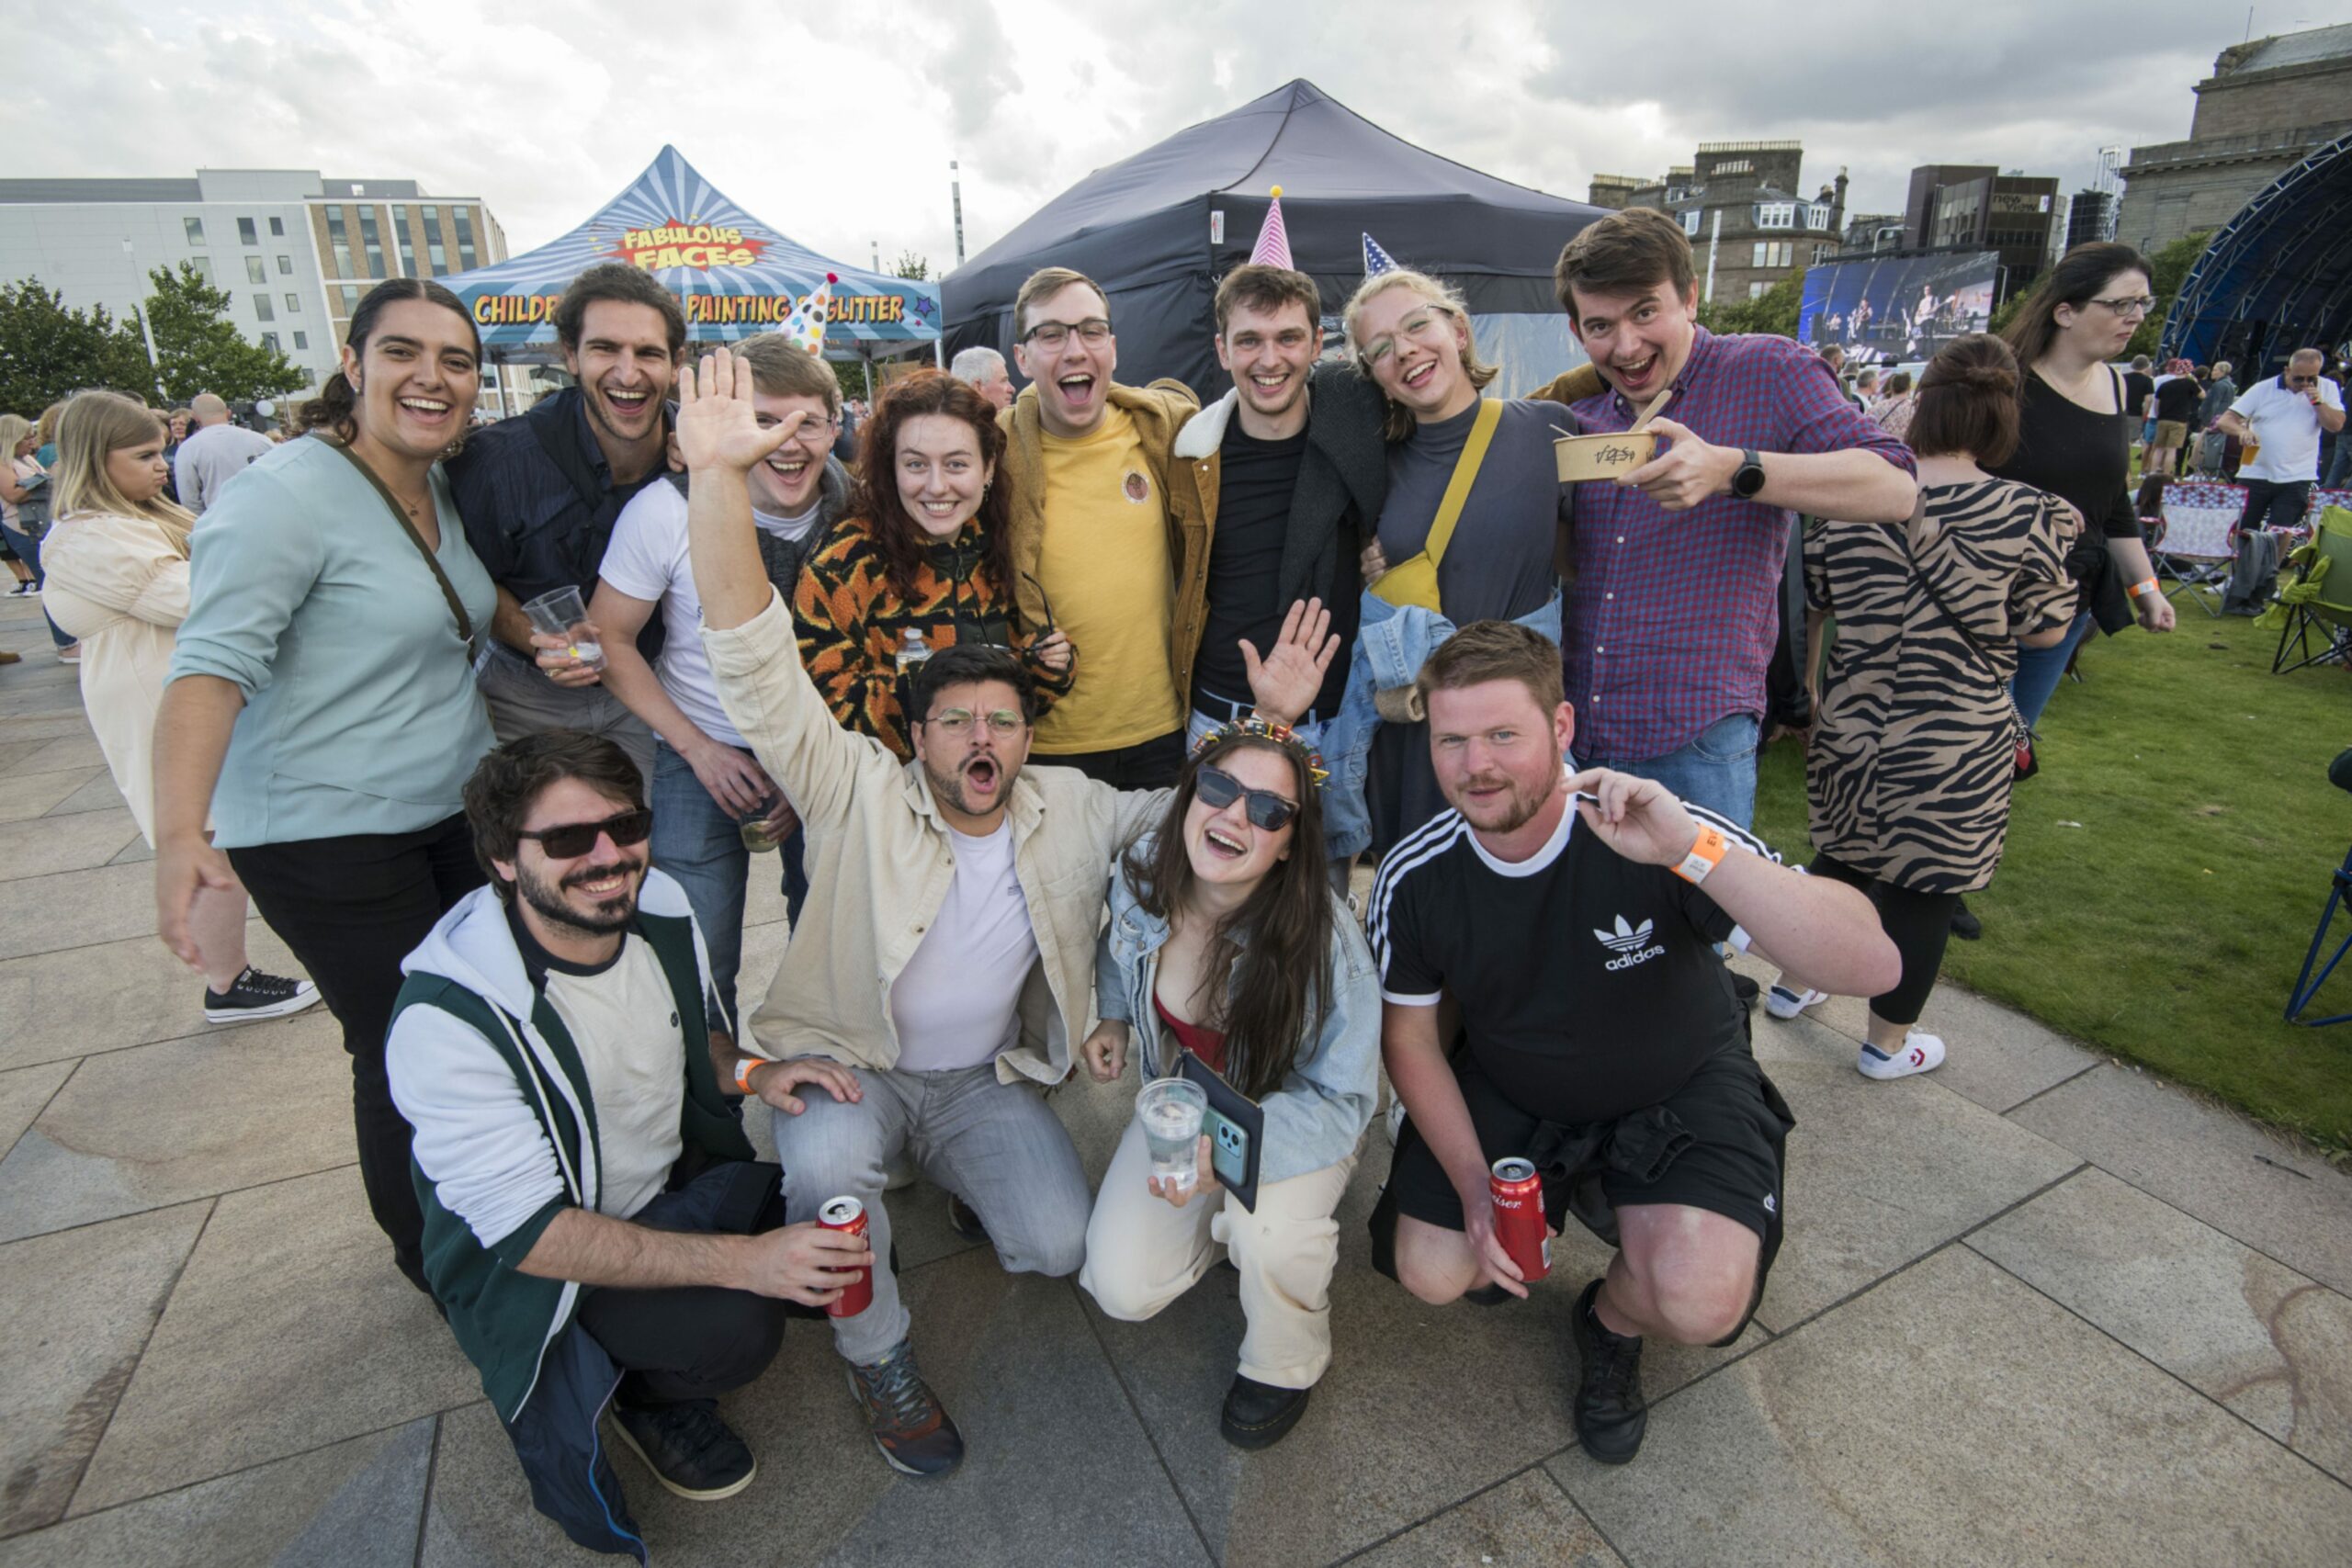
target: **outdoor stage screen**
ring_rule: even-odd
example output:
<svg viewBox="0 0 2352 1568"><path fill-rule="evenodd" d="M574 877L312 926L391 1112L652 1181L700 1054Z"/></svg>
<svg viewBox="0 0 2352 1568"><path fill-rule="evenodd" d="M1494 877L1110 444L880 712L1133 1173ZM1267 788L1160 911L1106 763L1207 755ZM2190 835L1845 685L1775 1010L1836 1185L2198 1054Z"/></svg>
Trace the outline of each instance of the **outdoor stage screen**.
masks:
<svg viewBox="0 0 2352 1568"><path fill-rule="evenodd" d="M1886 365L1928 358L1955 336L1988 329L1999 260L1994 252L1900 257L1863 256L1815 265L1806 271L1798 322L1799 340L1815 347L1842 346L1854 363Z"/></svg>

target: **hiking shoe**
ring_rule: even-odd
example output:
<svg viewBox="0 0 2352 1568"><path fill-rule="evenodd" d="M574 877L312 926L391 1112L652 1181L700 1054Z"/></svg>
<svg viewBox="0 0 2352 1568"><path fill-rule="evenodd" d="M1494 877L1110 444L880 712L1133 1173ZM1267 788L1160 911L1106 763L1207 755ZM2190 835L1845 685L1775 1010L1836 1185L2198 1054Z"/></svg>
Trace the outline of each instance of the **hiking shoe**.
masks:
<svg viewBox="0 0 2352 1568"><path fill-rule="evenodd" d="M961 1462L965 1447L959 1432L920 1373L909 1342L904 1340L872 1366L848 1366L851 1384L866 1417L874 1441L887 1462L901 1474L927 1478L950 1474Z"/></svg>
<svg viewBox="0 0 2352 1568"><path fill-rule="evenodd" d="M236 1024L290 1015L314 1005L321 998L312 982L266 974L248 965L224 994L207 989L203 1007L207 1021L217 1024Z"/></svg>
<svg viewBox="0 0 2352 1568"><path fill-rule="evenodd" d="M741 1438L718 1416L710 1401L697 1400L679 1404L632 1408L615 1404L612 1411L621 1440L644 1462L662 1486L681 1497L696 1501L714 1501L734 1495L750 1484L756 1472L756 1460Z"/></svg>
<svg viewBox="0 0 2352 1568"><path fill-rule="evenodd" d="M1286 1388L1270 1385L1237 1374L1223 1403L1220 1424L1221 1434L1229 1444L1248 1451L1265 1449L1279 1441L1295 1426L1307 1406L1312 1388Z"/></svg>
<svg viewBox="0 0 2352 1568"><path fill-rule="evenodd" d="M1931 1071L1944 1062L1947 1049L1940 1038L1914 1030L1908 1033L1903 1045L1892 1055L1864 1043L1857 1058L1857 1067L1864 1076L1876 1079L1892 1079Z"/></svg>
<svg viewBox="0 0 2352 1568"><path fill-rule="evenodd" d="M967 1243L981 1244L989 1241L989 1233L977 1213L953 1191L946 1193L948 1222L955 1234Z"/></svg>
<svg viewBox="0 0 2352 1568"><path fill-rule="evenodd" d="M1596 1278L1580 1295L1572 1318L1573 1337L1582 1362L1573 1415L1578 1439L1586 1453L1600 1463L1624 1464L1636 1455L1646 1428L1646 1408L1639 1382L1639 1360L1643 1347L1642 1337L1616 1335L1600 1323L1593 1309L1602 1280Z"/></svg>
<svg viewBox="0 0 2352 1568"><path fill-rule="evenodd" d="M1805 1010L1828 999L1826 992L1811 988L1794 989L1777 983L1769 988L1764 999L1766 1010L1774 1019L1792 1020L1797 1017Z"/></svg>
<svg viewBox="0 0 2352 1568"><path fill-rule="evenodd" d="M1983 929L1980 919L1969 910L1963 898L1956 904L1950 921L1950 934L1958 940L1973 942L1981 938Z"/></svg>

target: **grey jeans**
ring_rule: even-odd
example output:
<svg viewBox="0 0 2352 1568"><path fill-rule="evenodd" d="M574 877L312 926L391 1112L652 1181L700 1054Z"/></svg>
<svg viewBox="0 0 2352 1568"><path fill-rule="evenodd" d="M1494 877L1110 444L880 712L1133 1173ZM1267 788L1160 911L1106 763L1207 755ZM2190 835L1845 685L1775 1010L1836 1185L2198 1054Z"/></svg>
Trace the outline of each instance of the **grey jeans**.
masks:
<svg viewBox="0 0 2352 1568"><path fill-rule="evenodd" d="M1034 1084L1001 1084L992 1065L933 1073L855 1068L864 1096L857 1103L838 1102L820 1088L798 1091L807 1107L800 1115L774 1112L774 1133L787 1215L794 1222L809 1218L833 1196L855 1196L865 1205L874 1256L872 1304L856 1315L833 1319L837 1349L851 1364L870 1366L908 1337L910 1318L888 1265L891 1229L883 1197L888 1162L903 1148L926 1178L961 1197L978 1213L1006 1270L1063 1277L1077 1271L1083 1259L1091 1201L1083 1168L1067 1132Z"/></svg>
<svg viewBox="0 0 2352 1568"><path fill-rule="evenodd" d="M484 700L496 739L502 745L525 736L559 728L577 729L602 736L616 743L637 766L650 791L653 770L654 734L603 684L582 688L560 688L522 655L502 644L495 644L477 671L477 684Z"/></svg>

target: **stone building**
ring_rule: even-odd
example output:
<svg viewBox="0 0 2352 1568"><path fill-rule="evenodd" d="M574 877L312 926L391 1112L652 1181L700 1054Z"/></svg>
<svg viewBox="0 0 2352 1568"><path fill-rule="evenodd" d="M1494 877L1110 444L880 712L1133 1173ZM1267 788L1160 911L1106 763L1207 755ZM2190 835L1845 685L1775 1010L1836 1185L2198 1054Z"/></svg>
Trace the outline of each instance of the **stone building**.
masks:
<svg viewBox="0 0 2352 1568"><path fill-rule="evenodd" d="M2217 56L2212 75L2195 85L2196 106L2188 140L2132 149L2120 174L2126 184L2115 237L2150 252L2190 233L2225 224L2249 200L2312 151L2352 130L2352 23L2263 39L2224 50Z"/></svg>
<svg viewBox="0 0 2352 1568"><path fill-rule="evenodd" d="M1843 170L1809 198L1802 194L1802 141L1791 140L1700 143L1692 164L1673 166L1663 176L1646 180L1623 175L1595 175L1588 197L1595 205L1617 209L1646 207L1668 212L1680 222L1694 247L1702 299L1743 299L1756 298L1799 269L1834 255L1842 241L1847 175Z"/></svg>

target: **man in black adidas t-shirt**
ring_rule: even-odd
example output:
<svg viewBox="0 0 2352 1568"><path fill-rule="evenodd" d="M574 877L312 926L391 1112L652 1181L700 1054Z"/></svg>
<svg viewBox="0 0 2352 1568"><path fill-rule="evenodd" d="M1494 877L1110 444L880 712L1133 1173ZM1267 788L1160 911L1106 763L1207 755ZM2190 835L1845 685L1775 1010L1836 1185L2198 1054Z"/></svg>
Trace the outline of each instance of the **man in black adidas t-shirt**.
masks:
<svg viewBox="0 0 2352 1568"><path fill-rule="evenodd" d="M1486 1301L1527 1292L1497 1238L1487 1176L1494 1160L1524 1156L1543 1173L1547 1222L1556 1233L1568 1213L1620 1250L1605 1277L1586 1286L1572 1319L1584 1366L1574 1416L1586 1451L1606 1463L1631 1460L1646 1427L1637 1372L1643 1335L1688 1343L1727 1342L1746 1326L1780 1241L1782 1145L1792 1118L1749 1054L1745 1013L1712 943L1766 949L1822 989L1869 996L1897 979L1901 961L1865 897L1781 867L1761 842L1722 818L1682 804L1656 782L1598 769L1569 778L1561 761L1574 736L1555 645L1526 628L1491 620L1466 626L1434 653L1420 675L1437 778L1453 809L1404 839L1381 863L1367 927L1383 980L1385 1066L1408 1115L1373 1225L1375 1264L1432 1305L1477 1291ZM1450 1058L1437 1021L1442 990L1459 999L1463 1036Z"/></svg>

